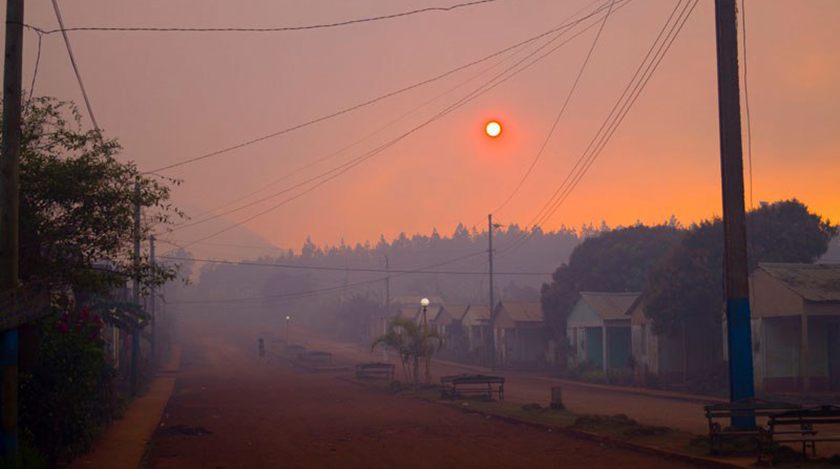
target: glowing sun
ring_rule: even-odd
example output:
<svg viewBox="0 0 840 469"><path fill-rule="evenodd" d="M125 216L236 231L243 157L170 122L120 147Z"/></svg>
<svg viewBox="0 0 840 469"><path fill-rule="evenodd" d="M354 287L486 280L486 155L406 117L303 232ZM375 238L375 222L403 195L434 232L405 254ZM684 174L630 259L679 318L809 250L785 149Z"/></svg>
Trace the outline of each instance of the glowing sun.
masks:
<svg viewBox="0 0 840 469"><path fill-rule="evenodd" d="M500 123L496 121L492 121L486 124L485 131L488 136L492 138L498 137L502 133L502 128Z"/></svg>

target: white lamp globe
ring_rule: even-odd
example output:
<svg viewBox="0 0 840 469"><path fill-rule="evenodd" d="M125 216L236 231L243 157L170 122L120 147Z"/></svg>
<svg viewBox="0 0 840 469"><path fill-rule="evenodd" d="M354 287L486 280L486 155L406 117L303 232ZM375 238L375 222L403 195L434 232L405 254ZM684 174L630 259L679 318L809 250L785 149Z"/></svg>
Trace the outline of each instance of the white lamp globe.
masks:
<svg viewBox="0 0 840 469"><path fill-rule="evenodd" d="M430 304L430 302L428 298L422 298L420 302L421 306L424 307L428 307Z"/></svg>

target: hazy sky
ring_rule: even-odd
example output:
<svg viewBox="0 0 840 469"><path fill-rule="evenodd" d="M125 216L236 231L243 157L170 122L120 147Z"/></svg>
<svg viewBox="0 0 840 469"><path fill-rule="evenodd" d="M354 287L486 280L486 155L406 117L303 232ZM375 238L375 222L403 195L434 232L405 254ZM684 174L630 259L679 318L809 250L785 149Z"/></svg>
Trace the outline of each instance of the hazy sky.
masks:
<svg viewBox="0 0 840 469"><path fill-rule="evenodd" d="M76 32L70 36L100 126L125 146L121 157L149 170L256 138L333 112L445 72L553 27L592 0L506 0L474 7L325 30L265 34ZM405 232L453 231L457 223L480 224L513 190L536 154L568 92L597 31L593 28L530 69L317 189L244 225L273 244L299 249L308 234L317 243L362 242ZM661 221L673 214L686 223L721 213L720 198L713 1L702 0L674 45L623 124L584 179L548 223L547 228L606 220L610 225ZM749 88L752 116L755 203L795 197L836 222L840 217L840 112L840 30L837 26L840 3L835 0L747 0ZM379 130L377 134L259 194L270 195L355 158L418 125L517 59L503 56L399 96L280 137L166 172L185 181L175 192L175 201L193 215L225 204ZM527 224L568 173L628 82L674 5L674 0L635 0L610 17L582 79L542 159L513 201L496 215L501 222ZM374 0L149 0L145 1L77 0L61 2L66 26L277 27L333 22L430 6L452 5L456 0L412 1ZM35 94L83 102L60 36L45 37ZM196 239L275 205L294 191L223 218L164 236L183 243ZM26 22L49 30L58 26L49 1L27 2ZM24 82L28 84L34 67L36 34L26 32ZM485 123L495 117L504 124L503 136L493 141L482 134ZM241 230L207 241L218 243L247 239ZM195 245L215 256L225 257L225 246ZM385 125L448 90L449 92L384 129ZM451 92L456 87L503 59L508 60Z"/></svg>

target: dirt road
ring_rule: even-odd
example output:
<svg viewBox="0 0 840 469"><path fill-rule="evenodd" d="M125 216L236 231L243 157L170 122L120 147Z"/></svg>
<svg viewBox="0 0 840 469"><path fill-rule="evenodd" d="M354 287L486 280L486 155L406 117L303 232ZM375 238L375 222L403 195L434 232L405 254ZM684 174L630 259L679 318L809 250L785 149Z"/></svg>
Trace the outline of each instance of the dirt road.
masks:
<svg viewBox="0 0 840 469"><path fill-rule="evenodd" d="M681 463L527 427L486 418L412 398L371 391L332 375L299 372L282 360L270 357L258 358L252 335L229 330L221 331L205 326L193 325L194 337L183 344L184 356L175 394L169 404L164 426L153 439L147 466L155 469L184 468L474 468L636 467L653 468L690 467Z"/></svg>

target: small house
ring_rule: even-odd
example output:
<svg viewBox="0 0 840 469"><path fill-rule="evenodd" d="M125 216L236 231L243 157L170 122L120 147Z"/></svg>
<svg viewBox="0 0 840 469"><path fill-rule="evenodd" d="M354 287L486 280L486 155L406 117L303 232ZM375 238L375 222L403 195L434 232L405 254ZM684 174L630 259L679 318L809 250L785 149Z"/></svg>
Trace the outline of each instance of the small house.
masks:
<svg viewBox="0 0 840 469"><path fill-rule="evenodd" d="M567 320L567 335L572 351L569 358L570 366L575 367L586 363L606 373L609 369L630 369L632 364L631 345L631 310L640 297L640 293L581 292L579 300L574 307Z"/></svg>
<svg viewBox="0 0 840 469"><path fill-rule="evenodd" d="M639 300L635 302L628 313L631 325L631 350L634 367L634 380L637 385L649 386L654 384L653 380L663 383L680 383L684 382L685 357L682 336L676 337L656 334L653 330L653 321L645 315L643 301Z"/></svg>
<svg viewBox="0 0 840 469"><path fill-rule="evenodd" d="M468 346L467 351L470 361L483 366L492 365L493 330L492 315L489 307L485 305L468 305L460 319L460 324L466 336Z"/></svg>
<svg viewBox="0 0 840 469"><path fill-rule="evenodd" d="M765 392L840 392L840 264L793 264L761 263L752 275L752 304L753 352L756 389Z"/></svg>
<svg viewBox="0 0 840 469"><path fill-rule="evenodd" d="M547 340L544 328L544 316L540 302L498 302L494 312L493 324L495 332L497 364L509 367L534 369L542 367L545 363L547 348Z"/></svg>

